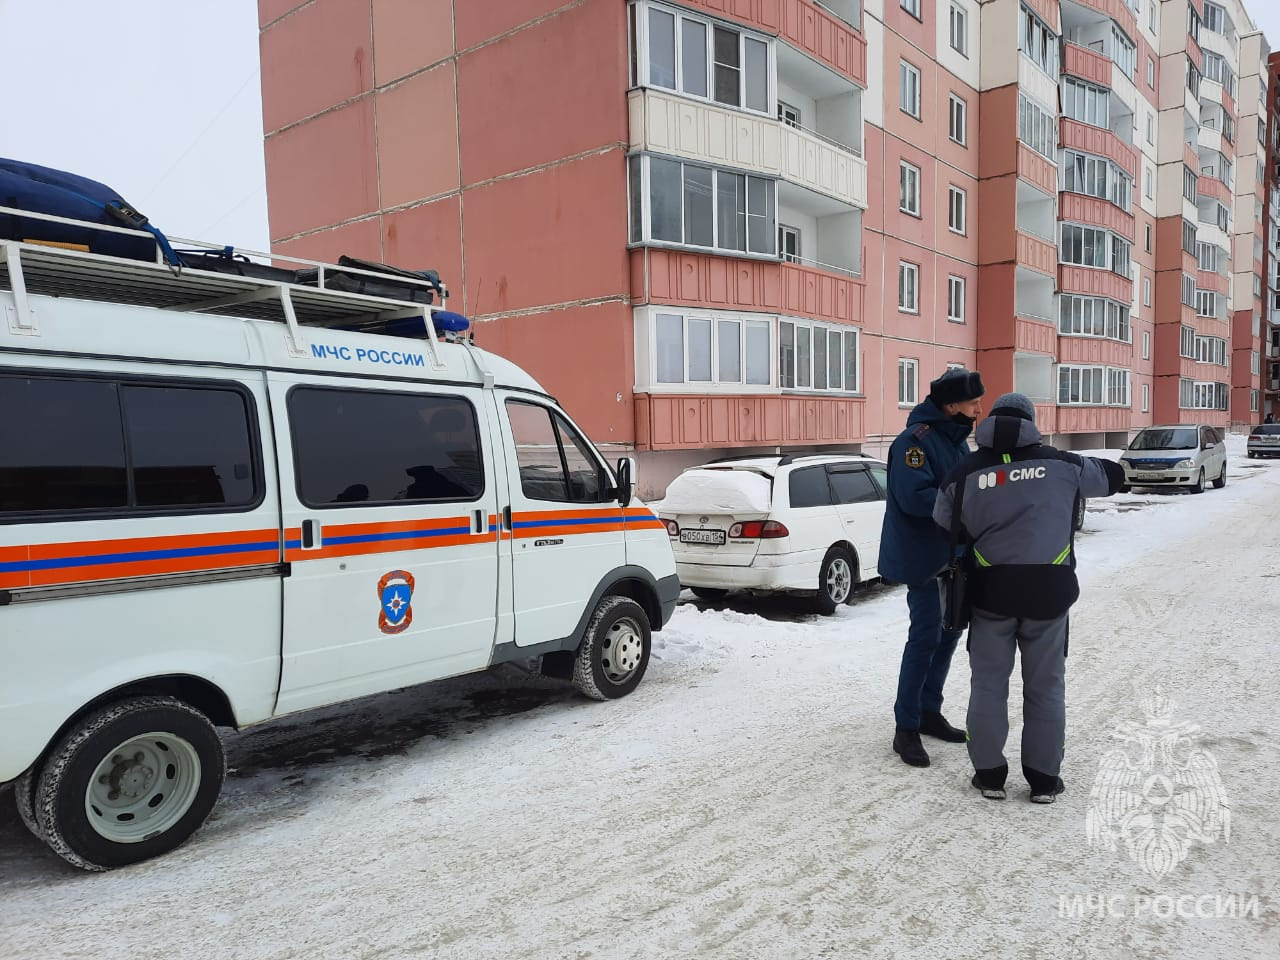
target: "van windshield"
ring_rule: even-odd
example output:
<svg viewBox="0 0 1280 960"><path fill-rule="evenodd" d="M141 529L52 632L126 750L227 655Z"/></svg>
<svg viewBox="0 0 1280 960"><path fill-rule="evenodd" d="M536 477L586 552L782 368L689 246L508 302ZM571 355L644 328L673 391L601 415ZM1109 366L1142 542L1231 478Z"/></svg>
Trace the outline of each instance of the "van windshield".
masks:
<svg viewBox="0 0 1280 960"><path fill-rule="evenodd" d="M1148 428L1139 433L1129 447L1133 450L1182 449L1198 449L1198 430L1192 426L1185 428Z"/></svg>

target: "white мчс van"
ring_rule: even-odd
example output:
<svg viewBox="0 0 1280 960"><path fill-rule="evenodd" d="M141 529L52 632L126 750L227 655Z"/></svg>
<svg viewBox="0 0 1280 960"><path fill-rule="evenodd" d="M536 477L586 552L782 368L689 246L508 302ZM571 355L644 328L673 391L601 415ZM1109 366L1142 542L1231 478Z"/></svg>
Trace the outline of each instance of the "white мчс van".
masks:
<svg viewBox="0 0 1280 960"><path fill-rule="evenodd" d="M134 261L5 241L0 243L0 631L0 784L12 780L23 822L62 856L80 867L106 870L173 849L200 826L216 801L225 774L218 725L238 728L284 714L536 656L544 667L598 700L626 695L642 680L652 636L672 614L679 590L667 534L658 519L632 495L632 461L622 460L616 475L555 402L520 368L467 342L435 335L439 307Z"/></svg>

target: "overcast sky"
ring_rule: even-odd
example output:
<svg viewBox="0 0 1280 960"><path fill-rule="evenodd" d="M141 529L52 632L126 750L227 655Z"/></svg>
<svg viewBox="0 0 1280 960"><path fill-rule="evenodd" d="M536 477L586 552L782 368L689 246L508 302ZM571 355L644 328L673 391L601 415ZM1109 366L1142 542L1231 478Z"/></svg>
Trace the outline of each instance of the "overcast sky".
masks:
<svg viewBox="0 0 1280 960"><path fill-rule="evenodd" d="M0 123L0 155L65 169L109 184L168 234L261 250L268 247L262 143L256 0L0 0L0 57L5 79L5 114ZM1248 7L1273 49L1280 49L1280 0L1252 0Z"/></svg>

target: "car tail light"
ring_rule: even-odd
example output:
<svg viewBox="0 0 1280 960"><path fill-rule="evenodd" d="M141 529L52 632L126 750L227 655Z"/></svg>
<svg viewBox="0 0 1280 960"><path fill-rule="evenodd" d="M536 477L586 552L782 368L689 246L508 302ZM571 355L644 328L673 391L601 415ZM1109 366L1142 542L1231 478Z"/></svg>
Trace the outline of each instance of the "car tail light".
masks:
<svg viewBox="0 0 1280 960"><path fill-rule="evenodd" d="M766 521L750 521L732 524L728 532L728 537L735 539L775 539L789 536L789 532L785 525L777 521L768 520Z"/></svg>
<svg viewBox="0 0 1280 960"><path fill-rule="evenodd" d="M670 537L678 537L680 532L678 522L668 519L663 521L667 531Z"/></svg>

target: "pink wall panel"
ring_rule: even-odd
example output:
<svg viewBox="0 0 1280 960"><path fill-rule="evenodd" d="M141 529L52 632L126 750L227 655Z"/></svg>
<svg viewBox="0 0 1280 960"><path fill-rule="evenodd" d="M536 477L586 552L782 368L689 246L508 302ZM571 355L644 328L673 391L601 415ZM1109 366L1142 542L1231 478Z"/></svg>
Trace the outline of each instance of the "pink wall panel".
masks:
<svg viewBox="0 0 1280 960"><path fill-rule="evenodd" d="M1133 350L1130 344L1090 337L1078 337L1064 336L1059 339L1057 344L1060 361L1068 363L1102 364L1115 366L1130 367L1133 357Z"/></svg>
<svg viewBox="0 0 1280 960"><path fill-rule="evenodd" d="M466 309L482 314L497 313L582 299L626 295L629 277L626 248L625 167L618 151L556 165L522 177L500 180L463 192L463 224L466 241ZM600 197L620 198L618 203L600 203Z"/></svg>
<svg viewBox="0 0 1280 960"><path fill-rule="evenodd" d="M455 31L458 51L465 51L476 45L503 35L538 18L545 16L566 5L565 0L503 0L499 2L472 2L452 0L456 12ZM621 9L623 4L605 4Z"/></svg>
<svg viewBox="0 0 1280 960"><path fill-rule="evenodd" d="M460 57L458 70L461 170L464 185L476 184L502 174L523 170L600 148L627 142L627 104L622 94L627 82L625 4L596 2L570 8L530 28ZM621 207L626 188L611 194ZM477 8L490 9L489 4L474 4Z"/></svg>
<svg viewBox="0 0 1280 960"><path fill-rule="evenodd" d="M373 99L367 97L266 138L265 161L269 186L268 197L270 232L274 240L372 213L378 210L374 134ZM324 163L315 163L317 157L324 157Z"/></svg>
<svg viewBox="0 0 1280 960"><path fill-rule="evenodd" d="M1063 265L1059 266L1059 285L1061 292L1074 293L1107 297L1123 302L1130 302L1132 298L1132 281L1104 269Z"/></svg>
<svg viewBox="0 0 1280 960"><path fill-rule="evenodd" d="M619 301L479 322L476 326L477 345L517 362L558 400L595 443L632 443L635 421L630 386L634 381L634 352L629 305ZM572 344L574 357L589 357L591 362L574 362L566 355L566 344Z"/></svg>
<svg viewBox="0 0 1280 960"><path fill-rule="evenodd" d="M381 204L384 209L458 190L459 185L458 152L441 146L456 142L456 122L454 64L446 62L376 94L378 161L380 176ZM431 104L431 123L424 122L423 104Z"/></svg>
<svg viewBox="0 0 1280 960"><path fill-rule="evenodd" d="M453 55L453 0L372 0L375 83L382 86Z"/></svg>
<svg viewBox="0 0 1280 960"><path fill-rule="evenodd" d="M1209 290L1224 294L1228 291L1229 284L1229 278L1213 271L1197 271L1196 287L1200 289ZM1249 316L1250 311L1244 311L1245 315Z"/></svg>
<svg viewBox="0 0 1280 960"><path fill-rule="evenodd" d="M259 26L263 27L291 11L303 5L308 0L258 0L259 20Z"/></svg>
<svg viewBox="0 0 1280 960"><path fill-rule="evenodd" d="M1054 0L1024 0L1027 4L1056 33L1061 33L1060 18L1060 5Z"/></svg>
<svg viewBox="0 0 1280 960"><path fill-rule="evenodd" d="M1017 171L1020 178L1029 182L1048 194L1055 194L1058 190L1058 170L1054 163L1020 142L1016 142L1017 154Z"/></svg>
<svg viewBox="0 0 1280 960"><path fill-rule="evenodd" d="M372 90L372 45L371 22L368 5L337 0L317 0L262 31L260 41L262 79L263 127L268 133Z"/></svg>
<svg viewBox="0 0 1280 960"><path fill-rule="evenodd" d="M1129 429L1132 412L1131 408L1089 407L1062 406L1057 408L1057 432L1062 433L1123 431Z"/></svg>
<svg viewBox="0 0 1280 960"><path fill-rule="evenodd" d="M385 259L381 242L381 224L378 215L369 218L318 231L292 240L272 243L273 252L328 263L335 263L340 256L345 255L381 261ZM293 265L283 264L291 269Z"/></svg>
<svg viewBox="0 0 1280 960"><path fill-rule="evenodd" d="M1136 149L1123 142L1109 130L1063 117L1060 121L1060 141L1063 148L1076 147L1083 151L1108 157L1113 160L1132 177L1137 178L1138 154Z"/></svg>
<svg viewBox="0 0 1280 960"><path fill-rule="evenodd" d="M1016 237L1017 259L1020 264L1050 276L1054 275L1058 262L1058 249L1053 243L1025 233L1018 233Z"/></svg>
<svg viewBox="0 0 1280 960"><path fill-rule="evenodd" d="M712 445L730 448L766 444L860 443L864 438L862 409L865 401L848 397L778 396L713 396L637 394L635 398L635 433L638 449L672 449Z"/></svg>
<svg viewBox="0 0 1280 960"><path fill-rule="evenodd" d="M1093 226L1104 227L1130 240L1134 239L1134 217L1108 201L1081 194L1064 192L1060 195L1059 206L1059 219Z"/></svg>
<svg viewBox="0 0 1280 960"><path fill-rule="evenodd" d="M454 309L465 309L462 304L463 281L462 262L462 235L460 221L460 199L456 194L433 202L385 214L383 220L385 262L409 269L436 269L452 295L458 295Z"/></svg>

